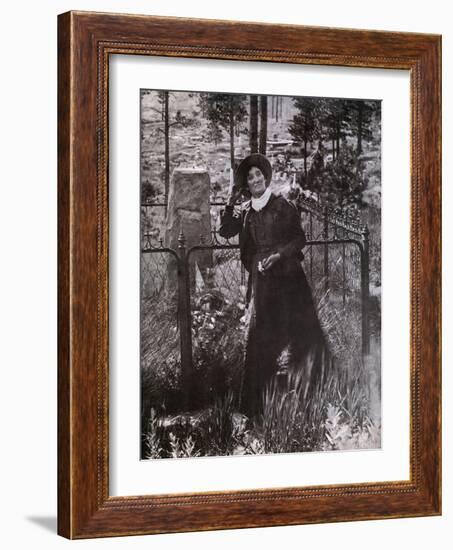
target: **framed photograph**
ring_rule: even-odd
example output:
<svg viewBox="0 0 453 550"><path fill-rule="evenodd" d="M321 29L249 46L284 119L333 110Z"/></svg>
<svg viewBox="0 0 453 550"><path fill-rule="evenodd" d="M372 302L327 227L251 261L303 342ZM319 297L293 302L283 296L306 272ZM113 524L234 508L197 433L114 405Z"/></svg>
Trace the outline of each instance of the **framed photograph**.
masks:
<svg viewBox="0 0 453 550"><path fill-rule="evenodd" d="M59 15L58 195L59 213L59 402L58 531L67 538L79 538L434 515L441 514L440 238L441 130L440 37L432 35L79 12Z"/></svg>

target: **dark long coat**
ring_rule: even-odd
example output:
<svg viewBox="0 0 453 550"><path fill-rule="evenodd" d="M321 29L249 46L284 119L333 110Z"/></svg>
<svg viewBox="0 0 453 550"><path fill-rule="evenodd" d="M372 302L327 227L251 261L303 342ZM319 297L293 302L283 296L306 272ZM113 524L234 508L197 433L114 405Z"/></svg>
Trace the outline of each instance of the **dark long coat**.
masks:
<svg viewBox="0 0 453 550"><path fill-rule="evenodd" d="M322 367L321 362L325 347L324 340L314 305L311 291L301 264L303 258L302 249L305 245L306 239L300 223L300 216L296 208L287 200L272 194L266 206L258 213L249 206L243 209L240 215L236 215L232 207L227 206L221 217L220 235L229 238L239 234L241 260L249 274L248 289L247 293L249 318L241 407L246 414L252 416L261 410L263 392L273 376L282 366L296 368L311 358L310 375L314 379ZM259 262L275 252L280 253L280 260L263 274L258 269Z"/></svg>

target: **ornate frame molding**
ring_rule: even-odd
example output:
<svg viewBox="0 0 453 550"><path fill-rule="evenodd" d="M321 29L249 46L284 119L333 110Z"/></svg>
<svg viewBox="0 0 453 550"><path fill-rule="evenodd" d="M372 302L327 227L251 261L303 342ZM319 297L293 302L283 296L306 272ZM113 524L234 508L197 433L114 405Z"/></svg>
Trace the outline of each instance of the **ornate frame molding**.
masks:
<svg viewBox="0 0 453 550"><path fill-rule="evenodd" d="M70 12L59 16L59 126L58 130L59 240L59 497L58 532L65 537L76 538L369 519L440 514L441 474L440 282L441 131L440 36L427 35L173 18ZM108 86L109 82L108 61L111 54L207 58L364 67L410 70L411 80L411 422L410 481L327 486L127 497L110 497L108 487Z"/></svg>

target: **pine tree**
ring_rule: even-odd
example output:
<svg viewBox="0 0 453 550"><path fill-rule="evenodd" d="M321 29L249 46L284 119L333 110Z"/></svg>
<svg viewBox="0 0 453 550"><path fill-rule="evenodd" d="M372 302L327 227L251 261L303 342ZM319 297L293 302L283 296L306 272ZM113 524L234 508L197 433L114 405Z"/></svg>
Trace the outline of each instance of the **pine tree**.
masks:
<svg viewBox="0 0 453 550"><path fill-rule="evenodd" d="M358 155L361 155L363 151L363 141L370 141L373 135L372 131L373 115L376 111L378 106L378 102L359 100L349 102L352 108L351 125L352 131L357 139L357 146L356 150Z"/></svg>
<svg viewBox="0 0 453 550"><path fill-rule="evenodd" d="M313 98L297 97L293 99L294 104L299 111L300 112L293 117L293 121L288 130L294 139L303 143L304 173L305 179L307 176L308 168L307 164L308 152L308 144L313 142L319 135L319 125L318 121L319 111L319 99Z"/></svg>
<svg viewBox="0 0 453 550"><path fill-rule="evenodd" d="M268 100L266 95L260 95L260 122L259 145L259 152L264 155L266 155L267 149L267 119L268 113L267 102Z"/></svg>
<svg viewBox="0 0 453 550"><path fill-rule="evenodd" d="M250 95L250 108L249 129L249 136L250 153L258 153L258 96L254 95Z"/></svg>
<svg viewBox="0 0 453 550"><path fill-rule="evenodd" d="M234 170L234 155L235 127L244 122L247 116L246 101L247 96L243 95L214 93L200 93L199 100L199 105L203 115L208 120L210 127L217 127L223 129L228 133L230 142L230 165Z"/></svg>
<svg viewBox="0 0 453 550"><path fill-rule="evenodd" d="M158 96L158 101L161 106L162 119L164 123L164 129L158 128L164 135L164 192L165 216L167 212L170 178L170 129L175 126L188 127L195 125L196 123L194 119L190 119L182 115L180 110L176 110L176 113L172 116L170 113L170 100L173 95L167 90L157 92Z"/></svg>

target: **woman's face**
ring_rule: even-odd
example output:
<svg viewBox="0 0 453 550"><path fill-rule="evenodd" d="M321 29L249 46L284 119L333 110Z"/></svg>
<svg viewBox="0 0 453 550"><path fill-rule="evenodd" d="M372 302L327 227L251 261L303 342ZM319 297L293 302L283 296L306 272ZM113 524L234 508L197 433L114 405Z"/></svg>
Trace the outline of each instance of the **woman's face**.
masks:
<svg viewBox="0 0 453 550"><path fill-rule="evenodd" d="M264 175L258 167L252 166L248 172L247 181L248 187L253 198L258 198L263 194L266 189L266 181Z"/></svg>

